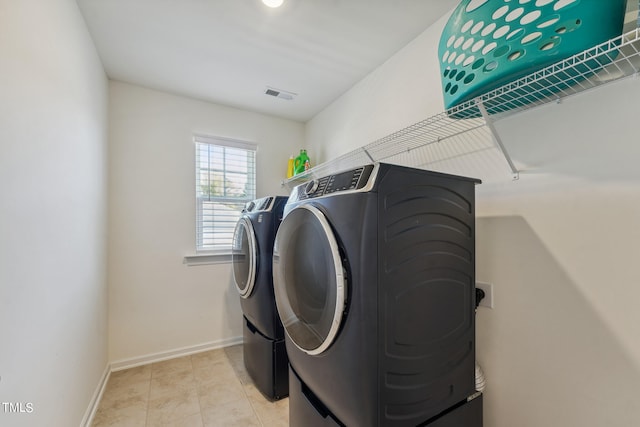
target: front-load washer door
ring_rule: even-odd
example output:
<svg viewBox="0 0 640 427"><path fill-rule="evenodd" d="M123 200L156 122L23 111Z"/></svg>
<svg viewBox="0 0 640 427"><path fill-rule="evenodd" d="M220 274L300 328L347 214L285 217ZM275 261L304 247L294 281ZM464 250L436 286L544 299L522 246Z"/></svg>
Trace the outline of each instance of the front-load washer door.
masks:
<svg viewBox="0 0 640 427"><path fill-rule="evenodd" d="M275 239L273 261L274 290L278 312L286 332L294 344L301 350L310 355L320 354L329 347L337 335L345 308L347 293L344 269L337 242L327 218L320 210L310 204L302 204L289 212L282 221Z"/></svg>
<svg viewBox="0 0 640 427"><path fill-rule="evenodd" d="M233 273L234 280L236 287L242 298L248 298L251 294L255 285L257 262L258 255L256 250L258 250L254 230L250 220L246 217L241 217L236 226L233 238L232 249Z"/></svg>

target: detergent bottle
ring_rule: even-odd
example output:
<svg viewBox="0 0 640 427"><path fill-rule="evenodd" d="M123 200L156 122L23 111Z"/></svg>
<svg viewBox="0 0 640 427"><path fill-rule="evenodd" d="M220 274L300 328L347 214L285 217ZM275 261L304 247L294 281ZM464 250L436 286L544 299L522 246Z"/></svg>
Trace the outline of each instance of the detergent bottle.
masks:
<svg viewBox="0 0 640 427"><path fill-rule="evenodd" d="M291 155L288 161L287 172L287 179L293 177L294 173L294 160L295 162L293 155Z"/></svg>
<svg viewBox="0 0 640 427"><path fill-rule="evenodd" d="M306 149L301 149L299 155L295 158L294 163L294 175L302 173L310 168L310 160L307 154Z"/></svg>

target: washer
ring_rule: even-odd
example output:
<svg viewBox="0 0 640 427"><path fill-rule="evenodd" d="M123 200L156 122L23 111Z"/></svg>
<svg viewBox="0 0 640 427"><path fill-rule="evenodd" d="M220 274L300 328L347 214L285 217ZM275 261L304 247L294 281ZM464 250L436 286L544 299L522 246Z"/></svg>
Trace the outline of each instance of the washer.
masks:
<svg viewBox="0 0 640 427"><path fill-rule="evenodd" d="M243 316L243 350L245 366L256 386L265 396L273 401L288 396L288 370L283 327L278 315L274 300L272 266L272 254L275 235L282 219L283 211L288 197L270 196L247 203L235 228L232 251L234 282L239 293Z"/></svg>
<svg viewBox="0 0 640 427"><path fill-rule="evenodd" d="M290 377L290 420L292 425L405 426L428 425L475 394L475 227L474 188L478 180L385 164L374 164L315 180L294 188L285 209L284 218L275 239L273 265L276 302L286 333L285 341L292 373ZM310 421L308 409L313 407L320 416L317 425ZM481 416L477 423L468 423L465 427L482 426Z"/></svg>

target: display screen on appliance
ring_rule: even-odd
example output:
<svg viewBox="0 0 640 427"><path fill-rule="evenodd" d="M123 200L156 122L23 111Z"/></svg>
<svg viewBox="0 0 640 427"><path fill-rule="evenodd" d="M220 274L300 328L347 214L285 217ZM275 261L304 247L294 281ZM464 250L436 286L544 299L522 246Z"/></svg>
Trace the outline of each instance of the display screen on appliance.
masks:
<svg viewBox="0 0 640 427"><path fill-rule="evenodd" d="M350 171L335 175L330 178L328 185L330 191L337 191L349 189L353 188L357 185L358 179L361 173L361 170L357 170L355 171Z"/></svg>

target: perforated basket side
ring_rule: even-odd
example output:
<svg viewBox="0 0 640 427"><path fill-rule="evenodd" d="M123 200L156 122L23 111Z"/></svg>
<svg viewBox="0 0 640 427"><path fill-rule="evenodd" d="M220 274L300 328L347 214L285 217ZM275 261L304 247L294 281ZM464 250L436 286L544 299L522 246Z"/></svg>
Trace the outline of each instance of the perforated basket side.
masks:
<svg viewBox="0 0 640 427"><path fill-rule="evenodd" d="M623 28L626 0L463 0L453 13L445 27L439 43L439 55L443 93L447 109L539 69L587 49L621 34ZM603 57L601 61L608 61L610 57Z"/></svg>

